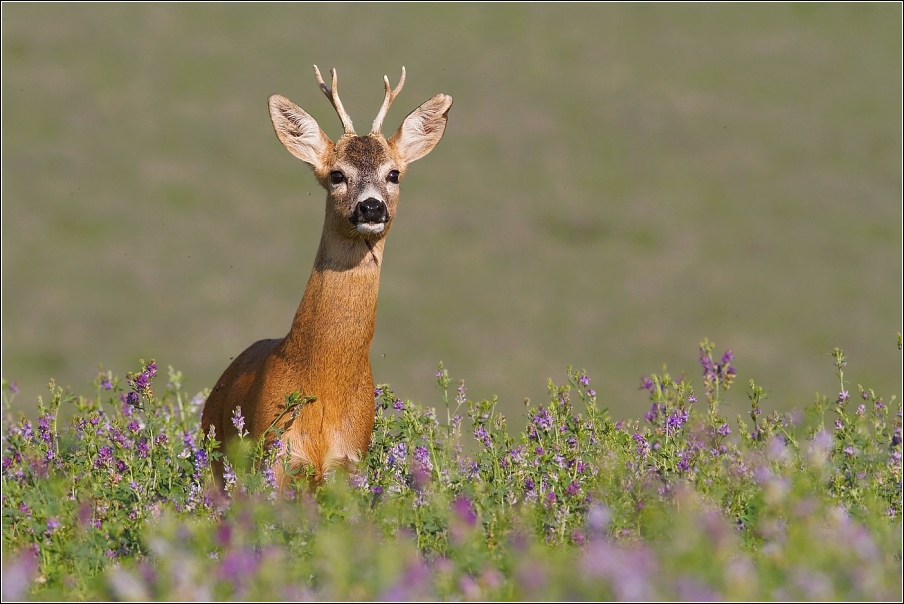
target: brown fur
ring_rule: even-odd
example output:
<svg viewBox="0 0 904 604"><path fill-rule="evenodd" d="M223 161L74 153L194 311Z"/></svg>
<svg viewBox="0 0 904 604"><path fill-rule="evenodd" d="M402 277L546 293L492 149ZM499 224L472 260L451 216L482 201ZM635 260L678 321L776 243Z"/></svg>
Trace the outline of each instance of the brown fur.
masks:
<svg viewBox="0 0 904 604"><path fill-rule="evenodd" d="M317 481L332 467L354 464L369 446L374 418L374 386L368 354L375 327L377 299L384 244L396 212L399 188L387 175L393 169L403 175L408 165L428 153L442 137L452 98L438 94L410 114L388 142L379 132L362 137L347 132L334 144L309 115L286 98L272 94L269 107L277 135L291 153L309 164L327 193L323 231L313 270L290 330L284 338L257 341L234 359L219 379L205 404L201 424L206 434L212 425L222 450L238 434L231 420L235 407L240 406L252 439L259 439L281 413L287 396L296 391L317 399L303 406L294 421L285 418L279 427L287 430L282 439L291 451L291 467L310 466ZM380 233L361 233L349 219L363 195L383 199L389 219ZM342 171L347 180L337 186L330 181L331 172ZM281 484L285 481L280 462L273 467ZM216 464L217 476L221 476L222 464Z"/></svg>

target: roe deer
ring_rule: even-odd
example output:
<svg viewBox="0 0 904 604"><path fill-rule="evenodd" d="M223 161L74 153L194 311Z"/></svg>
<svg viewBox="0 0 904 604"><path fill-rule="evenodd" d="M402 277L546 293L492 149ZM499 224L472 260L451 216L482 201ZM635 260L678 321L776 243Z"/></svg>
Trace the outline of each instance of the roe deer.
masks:
<svg viewBox="0 0 904 604"><path fill-rule="evenodd" d="M345 133L334 143L311 116L288 99L275 93L269 97L269 112L277 136L290 153L310 165L319 183L327 191L325 219L312 273L288 334L283 338L257 341L234 359L213 388L203 410L202 427L206 434L212 425L223 453L227 442L238 434L231 420L235 408L240 406L252 438L259 439L284 410L286 397L296 391L317 399L302 406L293 420L289 415L279 428L286 430L281 439L290 452L289 465L293 469L308 465L313 469L315 484L329 468L356 463L369 445L374 419L374 386L368 354L375 326L379 280L385 240L395 217L401 179L410 163L428 154L442 137L453 98L443 94L436 95L409 114L389 140L380 133L388 109L404 85L405 67L395 90L384 75L385 95L369 135L357 136L338 96L336 70L331 70L332 88L326 86L317 67L313 67L320 88L331 102L342 123ZM272 468L281 487L287 480L281 462ZM222 479L222 463L215 463L215 474Z"/></svg>

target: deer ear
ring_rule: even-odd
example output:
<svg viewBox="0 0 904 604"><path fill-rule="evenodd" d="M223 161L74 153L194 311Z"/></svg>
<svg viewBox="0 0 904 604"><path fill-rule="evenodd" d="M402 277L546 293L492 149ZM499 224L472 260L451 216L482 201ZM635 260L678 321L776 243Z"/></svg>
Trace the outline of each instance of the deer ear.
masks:
<svg viewBox="0 0 904 604"><path fill-rule="evenodd" d="M277 94L273 94L268 98L270 115L277 137L294 156L309 164L316 171L320 170L325 154L333 144L332 140L321 130L315 119L287 98Z"/></svg>
<svg viewBox="0 0 904 604"><path fill-rule="evenodd" d="M423 104L407 116L399 128L387 141L389 145L395 148L402 160L407 164L423 157L431 151L442 137L446 126L448 112L453 102L452 96L438 94Z"/></svg>

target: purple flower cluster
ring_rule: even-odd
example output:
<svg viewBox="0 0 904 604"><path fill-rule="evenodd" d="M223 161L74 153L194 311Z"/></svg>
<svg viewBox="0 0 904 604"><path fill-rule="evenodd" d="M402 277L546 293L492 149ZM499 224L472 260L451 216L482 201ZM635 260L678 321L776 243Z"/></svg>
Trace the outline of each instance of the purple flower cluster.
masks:
<svg viewBox="0 0 904 604"><path fill-rule="evenodd" d="M720 386L724 389L728 388L736 375L736 370L731 364L733 360L733 354L730 349L726 350L718 363L714 362L711 357L711 346L701 345L699 358L702 368L702 372L707 395L711 397L716 386Z"/></svg>
<svg viewBox="0 0 904 604"><path fill-rule="evenodd" d="M689 415L688 411L684 409L675 409L669 416L666 423L667 434L673 435L682 428L688 419Z"/></svg>
<svg viewBox="0 0 904 604"><path fill-rule="evenodd" d="M142 371L137 374L131 373L127 374L127 380L133 391L126 395L126 403L137 408L140 404L139 394L149 400L153 397L153 391L151 385L151 380L157 376L158 369L155 360L145 364Z"/></svg>
<svg viewBox="0 0 904 604"><path fill-rule="evenodd" d="M476 439L482 443L485 447L490 448L492 444L488 431L482 426L478 426L475 430L474 435Z"/></svg>

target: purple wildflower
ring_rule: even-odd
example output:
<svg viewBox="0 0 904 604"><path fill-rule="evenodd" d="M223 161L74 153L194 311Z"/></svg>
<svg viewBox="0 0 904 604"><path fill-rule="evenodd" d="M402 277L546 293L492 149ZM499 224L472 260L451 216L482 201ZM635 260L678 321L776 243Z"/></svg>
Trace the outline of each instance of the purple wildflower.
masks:
<svg viewBox="0 0 904 604"><path fill-rule="evenodd" d="M840 406L847 402L849 398L849 394L848 391L841 391L838 396L837 402Z"/></svg>
<svg viewBox="0 0 904 604"><path fill-rule="evenodd" d="M669 417L667 421L667 430L669 434L673 434L677 431L681 429L688 419L688 410L676 409Z"/></svg>
<svg viewBox="0 0 904 604"><path fill-rule="evenodd" d="M452 502L452 509L458 519L470 526L474 526L477 522L478 519L471 502L466 496L460 496Z"/></svg>
<svg viewBox="0 0 904 604"><path fill-rule="evenodd" d="M17 382L13 382L9 383L8 388L9 386L9 389L12 394L16 394L19 392L19 388Z"/></svg>
<svg viewBox="0 0 904 604"><path fill-rule="evenodd" d="M267 467L264 471L264 475L266 484L273 489L277 488L277 485L274 471L272 467Z"/></svg>
<svg viewBox="0 0 904 604"><path fill-rule="evenodd" d="M580 376L578 380L579 384L580 384L585 387L589 385L590 381L590 380L589 376L585 373Z"/></svg>
<svg viewBox="0 0 904 604"><path fill-rule="evenodd" d="M113 452L111 447L105 445L100 448L94 465L95 468L99 468L104 466L113 459Z"/></svg>
<svg viewBox="0 0 904 604"><path fill-rule="evenodd" d="M424 471L430 473L433 469L433 465L431 460L429 451L426 447L420 446L416 446L414 455L415 459L421 466Z"/></svg>
<svg viewBox="0 0 904 604"><path fill-rule="evenodd" d="M540 406L537 411L531 419L531 422L538 428L544 431L548 431L553 425L553 419L548 410L541 406Z"/></svg>
<svg viewBox="0 0 904 604"><path fill-rule="evenodd" d="M195 464L198 469L202 469L207 467L208 463L208 457L207 452L203 449L198 449L195 453Z"/></svg>
<svg viewBox="0 0 904 604"><path fill-rule="evenodd" d="M634 441L637 443L636 452L644 458L650 449L650 445L642 435L636 432L633 436Z"/></svg>
<svg viewBox="0 0 904 604"><path fill-rule="evenodd" d="M861 404L859 404L855 412L856 416L862 416L865 411L865 405Z"/></svg>
<svg viewBox="0 0 904 604"><path fill-rule="evenodd" d="M393 408L397 410L401 410L404 408L404 404L402 400L400 399L396 399L393 404Z"/></svg>
<svg viewBox="0 0 904 604"><path fill-rule="evenodd" d="M576 495L580 492L580 485L576 481L572 481L568 486L565 491L567 495L572 496L572 497Z"/></svg>
<svg viewBox="0 0 904 604"><path fill-rule="evenodd" d="M138 390L142 390L148 387L149 383L149 375L143 371L134 378L134 388Z"/></svg>
<svg viewBox="0 0 904 604"><path fill-rule="evenodd" d="M716 374L716 368L705 348L701 347L699 360L702 366L704 379L714 379Z"/></svg>
<svg viewBox="0 0 904 604"><path fill-rule="evenodd" d="M642 376L640 389L648 390L650 393L654 393L655 387L653 381L647 376Z"/></svg>
<svg viewBox="0 0 904 604"><path fill-rule="evenodd" d="M844 425L840 418L836 418L834 422L835 430L839 431L844 429Z"/></svg>
<svg viewBox="0 0 904 604"><path fill-rule="evenodd" d="M384 389L379 387L376 387L374 391L374 396L375 398L380 397L383 393Z"/></svg>
<svg viewBox="0 0 904 604"><path fill-rule="evenodd" d="M407 445L403 442L399 442L392 446L388 453L387 462L389 465L400 466L405 462L407 455Z"/></svg>
<svg viewBox="0 0 904 604"><path fill-rule="evenodd" d="M463 379L457 388L458 393L456 397L456 403L463 404L466 400L466 388Z"/></svg>
<svg viewBox="0 0 904 604"><path fill-rule="evenodd" d="M483 426L479 426L474 433L475 438L483 443L488 449L492 445L489 434Z"/></svg>
<svg viewBox="0 0 904 604"><path fill-rule="evenodd" d="M142 437L139 441L137 446L137 450L139 458L147 458L150 452L150 448L147 437Z"/></svg>
<svg viewBox="0 0 904 604"><path fill-rule="evenodd" d="M47 533L48 535L52 533L57 530L60 526L59 522L56 518L52 517L47 520L46 525Z"/></svg>
<svg viewBox="0 0 904 604"><path fill-rule="evenodd" d="M133 421L130 421L127 427L129 431L133 432L138 432L139 428L140 429L139 425L136 421L132 420Z"/></svg>
<svg viewBox="0 0 904 604"><path fill-rule="evenodd" d="M844 453L849 456L853 456L854 455L854 451L853 447L849 445L850 446L845 447L843 450Z"/></svg>
<svg viewBox="0 0 904 604"><path fill-rule="evenodd" d="M49 444L52 440L52 436L50 426L50 417L46 414L40 417L38 421L38 435L44 442Z"/></svg>
<svg viewBox="0 0 904 604"><path fill-rule="evenodd" d="M535 488L535 484L534 480L530 477L526 477L524 481L524 487L525 491L531 491Z"/></svg>
<svg viewBox="0 0 904 604"><path fill-rule="evenodd" d="M727 423L725 423L721 425L717 431L718 434L722 436L726 436L731 433L731 429Z"/></svg>
<svg viewBox="0 0 904 604"><path fill-rule="evenodd" d="M248 432L244 430L245 423L245 419L242 414L241 406L237 406L233 411L231 421L234 426L237 430L240 438L244 438L244 436L248 435Z"/></svg>
<svg viewBox="0 0 904 604"><path fill-rule="evenodd" d="M693 403L697 402L697 399L693 394L688 397L688 401L689 403Z"/></svg>
<svg viewBox="0 0 904 604"><path fill-rule="evenodd" d="M150 378L156 377L158 369L156 363L153 361L145 367L145 371Z"/></svg>
<svg viewBox="0 0 904 604"><path fill-rule="evenodd" d="M125 401L128 405L133 406L138 406L140 402L139 395L135 392L129 392L126 396Z"/></svg>

